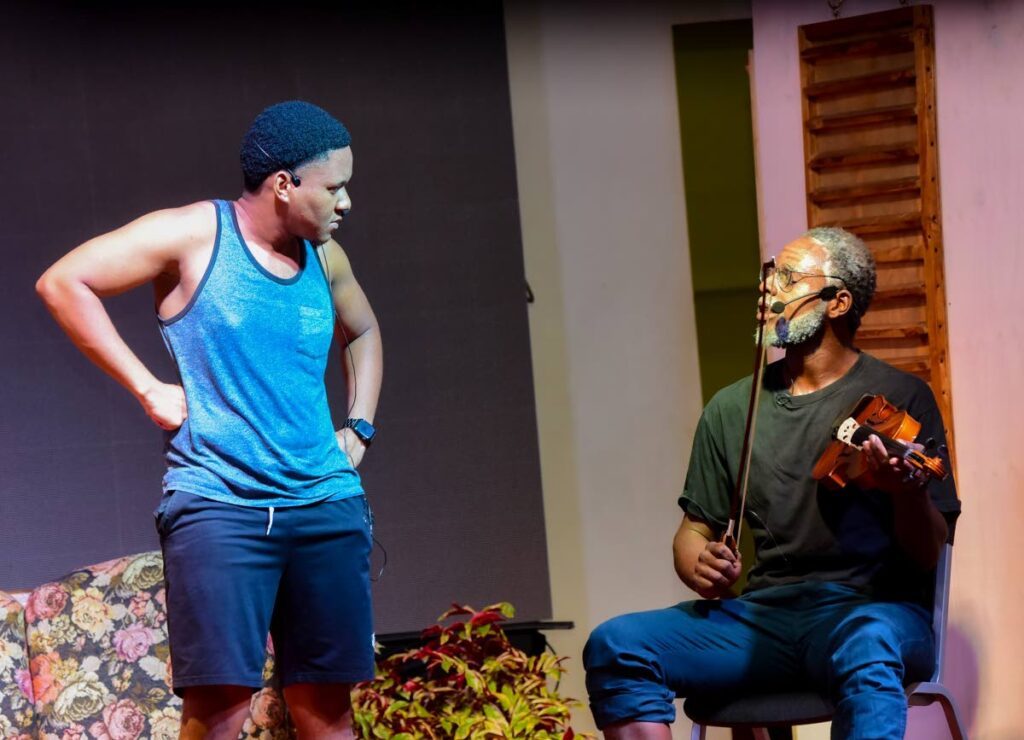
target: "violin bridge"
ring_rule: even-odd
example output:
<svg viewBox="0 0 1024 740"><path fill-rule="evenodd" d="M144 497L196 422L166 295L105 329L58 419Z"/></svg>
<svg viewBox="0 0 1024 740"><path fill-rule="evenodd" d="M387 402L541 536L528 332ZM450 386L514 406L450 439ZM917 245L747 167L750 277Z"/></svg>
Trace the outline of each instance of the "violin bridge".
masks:
<svg viewBox="0 0 1024 740"><path fill-rule="evenodd" d="M854 418L847 418L835 430L834 436L837 440L853 447L859 446L854 440L854 436L860 425Z"/></svg>

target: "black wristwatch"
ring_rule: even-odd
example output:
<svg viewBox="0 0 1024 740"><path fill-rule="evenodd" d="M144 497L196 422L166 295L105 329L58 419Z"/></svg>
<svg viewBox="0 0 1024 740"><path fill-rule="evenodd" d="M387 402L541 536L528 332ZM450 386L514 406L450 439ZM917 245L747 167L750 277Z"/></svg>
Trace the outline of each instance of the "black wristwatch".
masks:
<svg viewBox="0 0 1024 740"><path fill-rule="evenodd" d="M363 442L368 448L376 435L376 430L372 424L364 419L356 418L349 418L345 423L345 428L352 429L355 433Z"/></svg>

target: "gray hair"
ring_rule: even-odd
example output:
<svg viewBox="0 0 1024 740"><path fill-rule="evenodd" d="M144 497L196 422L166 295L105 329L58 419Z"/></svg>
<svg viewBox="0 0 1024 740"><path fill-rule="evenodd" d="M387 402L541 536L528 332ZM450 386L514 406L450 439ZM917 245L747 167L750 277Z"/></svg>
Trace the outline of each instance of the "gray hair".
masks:
<svg viewBox="0 0 1024 740"><path fill-rule="evenodd" d="M847 313L848 324L852 334L858 329L863 315L867 311L876 289L876 268L874 258L870 250L859 237L840 227L816 227L805 232L804 237L809 238L824 248L828 256L825 269L828 274L840 277L853 297L853 306L851 311Z"/></svg>

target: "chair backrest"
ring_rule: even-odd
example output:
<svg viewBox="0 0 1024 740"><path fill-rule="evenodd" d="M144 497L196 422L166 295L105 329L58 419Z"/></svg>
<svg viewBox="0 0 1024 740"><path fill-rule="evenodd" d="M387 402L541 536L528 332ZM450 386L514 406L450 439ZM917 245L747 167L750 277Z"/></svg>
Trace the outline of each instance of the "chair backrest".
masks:
<svg viewBox="0 0 1024 740"><path fill-rule="evenodd" d="M932 624L935 643L935 667L930 681L934 683L941 683L948 616L948 606L951 570L952 545L948 542L943 545L936 568L933 604Z"/></svg>

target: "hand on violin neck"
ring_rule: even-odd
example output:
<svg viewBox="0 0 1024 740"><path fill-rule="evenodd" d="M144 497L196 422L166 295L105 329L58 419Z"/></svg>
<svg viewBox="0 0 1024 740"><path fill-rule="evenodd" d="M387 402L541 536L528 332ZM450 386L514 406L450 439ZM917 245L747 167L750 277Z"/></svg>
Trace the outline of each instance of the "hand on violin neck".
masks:
<svg viewBox="0 0 1024 740"><path fill-rule="evenodd" d="M906 495L923 491L928 479L927 475L902 457L891 456L881 439L873 434L860 446L865 464L871 472L877 488L892 495ZM910 449L919 451L925 449L922 445L902 440L898 440Z"/></svg>

